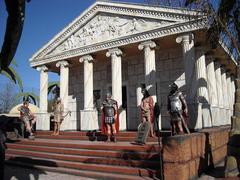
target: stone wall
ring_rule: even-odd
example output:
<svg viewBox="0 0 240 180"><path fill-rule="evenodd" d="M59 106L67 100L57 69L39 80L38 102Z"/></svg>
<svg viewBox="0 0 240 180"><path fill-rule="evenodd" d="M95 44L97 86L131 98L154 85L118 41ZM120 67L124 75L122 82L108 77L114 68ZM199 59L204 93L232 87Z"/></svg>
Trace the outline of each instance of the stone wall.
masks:
<svg viewBox="0 0 240 180"><path fill-rule="evenodd" d="M227 152L227 145L229 134L230 127L226 126L227 127L212 128L203 130L197 133L193 133L189 135L177 136L168 137L163 139L163 162L164 180L173 180L177 177L181 177L181 180L185 180L194 179L198 177L202 173L208 169L213 167L217 164L223 161L226 156Z"/></svg>
<svg viewBox="0 0 240 180"><path fill-rule="evenodd" d="M160 127L165 129L170 127L169 122L169 117L167 113L166 107L167 103L167 96L169 92L169 84L175 81L179 86L181 90L185 91L184 87L185 79L183 67L182 54L181 48L175 48L166 50L160 49L156 50L156 66L157 88L157 97L159 105L162 105L162 109L161 122ZM138 125L140 121L139 111L139 107L137 107L137 88L144 84L145 79L144 72L144 66L143 53L139 51L139 54L134 56L127 56L122 57L122 80L123 86L126 86L127 90L127 130L136 130ZM80 112L83 108L83 101L84 97L83 86L83 64L80 64L80 66L70 68L69 89L69 109L73 111L71 118L72 125L72 129L81 129L79 121L80 117ZM94 71L93 75L94 83L94 90L100 91L100 98L97 102L95 101L96 106L99 106L103 100L106 93L109 88L110 91L111 83L111 63L110 59L95 59L93 66ZM99 114L99 125L100 123L100 112Z"/></svg>

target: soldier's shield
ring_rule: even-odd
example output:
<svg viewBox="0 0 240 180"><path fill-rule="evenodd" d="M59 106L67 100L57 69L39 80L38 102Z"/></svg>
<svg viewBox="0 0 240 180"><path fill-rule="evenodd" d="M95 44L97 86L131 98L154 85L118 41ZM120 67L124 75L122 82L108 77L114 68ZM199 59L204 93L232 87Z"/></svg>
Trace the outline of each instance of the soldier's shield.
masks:
<svg viewBox="0 0 240 180"><path fill-rule="evenodd" d="M150 123L146 121L146 122L141 123L138 127L137 137L136 138L135 142L140 144L144 144L146 143L150 128Z"/></svg>

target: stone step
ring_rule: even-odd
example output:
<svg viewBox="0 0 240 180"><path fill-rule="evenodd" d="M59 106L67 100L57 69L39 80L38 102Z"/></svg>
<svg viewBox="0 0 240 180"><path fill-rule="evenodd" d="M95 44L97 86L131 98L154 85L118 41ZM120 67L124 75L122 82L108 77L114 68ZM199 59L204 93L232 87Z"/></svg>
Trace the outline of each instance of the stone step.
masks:
<svg viewBox="0 0 240 180"><path fill-rule="evenodd" d="M28 150L11 149L7 149L6 154L13 154L17 156L29 156L33 158L51 159L55 160L59 160L75 162L79 162L89 164L102 164L109 165L122 166L135 167L148 168L155 169L159 168L159 160L157 159L153 161L154 160L136 160L128 159L114 158L98 157L86 156L67 154L59 154L46 152L38 151L40 152L35 152Z"/></svg>
<svg viewBox="0 0 240 180"><path fill-rule="evenodd" d="M69 148L57 147L37 146L33 145L17 144L9 143L8 145L7 143L8 149L9 150L15 150L19 149L28 151L39 152L44 152L61 154L76 155L87 156L96 157L115 158L120 158L128 160L129 159L136 160L140 160L153 159L151 160L159 159L159 156L157 152L137 152L133 150L116 151L112 150L108 150L106 154L106 150L101 150L81 149Z"/></svg>
<svg viewBox="0 0 240 180"><path fill-rule="evenodd" d="M67 135L72 136L70 135L77 136L91 136L93 135L93 131L60 131L60 135ZM137 133L136 131L122 131L117 134L120 137L136 137ZM36 131L36 134L41 135L50 135L54 132L52 131ZM100 136L104 134L101 133L101 131L96 131L95 134L96 136Z"/></svg>
<svg viewBox="0 0 240 180"><path fill-rule="evenodd" d="M52 139L47 139L35 138L37 139L33 140L24 139L20 141L13 143L16 144L28 145L41 146L49 147L62 148L66 148L85 149L98 150L102 150L109 151L107 150L121 151L126 152L124 151L143 152L151 152L149 153L159 152L159 147L158 143L154 142L150 142L144 145L139 145L133 144L129 142L115 142L117 143L109 142L95 142L70 140Z"/></svg>
<svg viewBox="0 0 240 180"><path fill-rule="evenodd" d="M93 178L95 178L99 180L152 180L152 178L148 177L135 176L131 175L116 174L110 173L104 173L92 171L80 170L66 168L60 167L57 168L53 167L49 167L37 165L31 165L26 163L13 161L8 160L6 163L14 168L16 165L19 166L27 168L32 168L45 171L50 171L59 173L68 174L84 177Z"/></svg>
<svg viewBox="0 0 240 180"><path fill-rule="evenodd" d="M16 163L22 162L27 164L30 166L40 165L41 166L55 167L56 168L60 167L74 169L91 171L95 171L105 173L111 173L127 175L142 176L153 177L155 173L156 174L158 173L156 170L140 168L129 167L123 166L118 166L93 164L89 164L78 162L70 162L59 160L38 158L33 158L30 156L26 156L11 154L6 154L6 161L12 163Z"/></svg>
<svg viewBox="0 0 240 180"><path fill-rule="evenodd" d="M95 141L105 141L107 140L107 136L102 136L104 135L94 137L92 136L84 136L68 135L60 135L56 136L41 134L36 134L36 138L49 139L61 139L78 140ZM117 141L134 142L136 138L135 136L128 137L124 136L122 137L116 136L117 140ZM159 140L156 138L152 138L148 137L147 142L156 142Z"/></svg>

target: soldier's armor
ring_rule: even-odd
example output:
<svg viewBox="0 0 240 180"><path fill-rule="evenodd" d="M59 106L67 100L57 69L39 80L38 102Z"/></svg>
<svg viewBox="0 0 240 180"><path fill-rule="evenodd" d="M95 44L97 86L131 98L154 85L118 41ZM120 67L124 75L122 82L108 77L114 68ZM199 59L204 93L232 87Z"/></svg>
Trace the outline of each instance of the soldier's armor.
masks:
<svg viewBox="0 0 240 180"><path fill-rule="evenodd" d="M21 114L21 117L24 122L27 121L33 120L32 119L32 118L30 114L30 111L28 107L21 106L20 110Z"/></svg>
<svg viewBox="0 0 240 180"><path fill-rule="evenodd" d="M103 103L103 109L105 117L114 117L115 115L115 108L113 108L117 106L117 102L114 100L111 99L108 101L105 100Z"/></svg>
<svg viewBox="0 0 240 180"><path fill-rule="evenodd" d="M182 111L183 109L183 107L180 97L182 94L181 92L177 91L176 92L169 96L170 104L170 112L173 113L178 113Z"/></svg>

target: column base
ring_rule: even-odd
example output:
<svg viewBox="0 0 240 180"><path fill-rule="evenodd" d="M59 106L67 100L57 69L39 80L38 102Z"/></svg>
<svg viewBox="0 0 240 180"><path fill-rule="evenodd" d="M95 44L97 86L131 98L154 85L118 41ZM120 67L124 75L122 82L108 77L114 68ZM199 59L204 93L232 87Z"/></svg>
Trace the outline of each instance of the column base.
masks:
<svg viewBox="0 0 240 180"><path fill-rule="evenodd" d="M226 111L224 107L220 107L219 110L219 114L220 116L219 121L219 125L225 125L226 123Z"/></svg>
<svg viewBox="0 0 240 180"><path fill-rule="evenodd" d="M207 128L212 127L212 121L211 112L210 105L208 104L203 103L202 106L202 116L203 120L202 118L203 124L203 128Z"/></svg>
<svg viewBox="0 0 240 180"><path fill-rule="evenodd" d="M188 103L189 119L189 128L192 129L196 130L201 129L202 129L202 104L200 103Z"/></svg>
<svg viewBox="0 0 240 180"><path fill-rule="evenodd" d="M219 112L219 108L217 106L213 105L214 106L211 106L210 110L211 108L211 116L212 122L212 126L219 126L220 125L219 120L220 119Z"/></svg>
<svg viewBox="0 0 240 180"><path fill-rule="evenodd" d="M81 119L81 130L85 131L92 130L97 130L99 129L98 118L98 114L96 110L82 110L80 111Z"/></svg>
<svg viewBox="0 0 240 180"><path fill-rule="evenodd" d="M36 114L37 121L36 119L36 130L50 130L50 114L48 113L44 113L40 112L42 113Z"/></svg>

